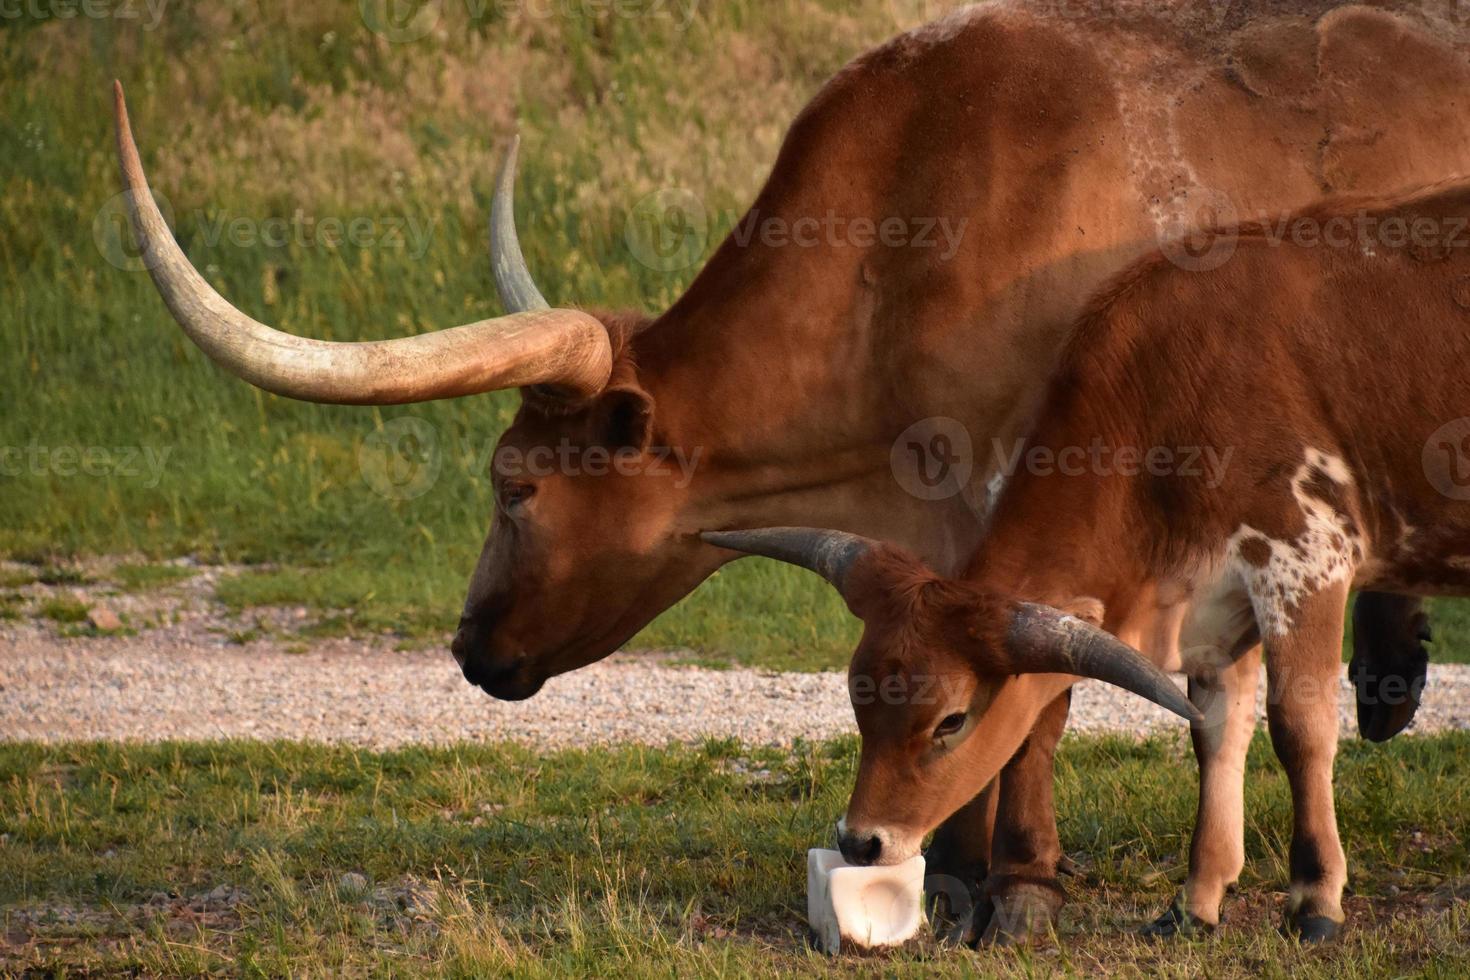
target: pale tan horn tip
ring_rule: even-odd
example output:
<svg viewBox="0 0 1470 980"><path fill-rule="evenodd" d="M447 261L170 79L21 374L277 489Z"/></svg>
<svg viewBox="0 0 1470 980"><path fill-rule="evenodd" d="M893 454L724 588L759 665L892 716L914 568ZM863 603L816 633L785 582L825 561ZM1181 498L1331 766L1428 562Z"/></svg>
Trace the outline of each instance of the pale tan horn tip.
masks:
<svg viewBox="0 0 1470 980"><path fill-rule="evenodd" d="M130 130L123 86L120 80L115 79L113 83L114 107L114 114L119 133Z"/></svg>
<svg viewBox="0 0 1470 980"><path fill-rule="evenodd" d="M119 79L113 81L116 138L120 164L126 190L135 190L146 182L142 174L140 157L133 138L123 87Z"/></svg>

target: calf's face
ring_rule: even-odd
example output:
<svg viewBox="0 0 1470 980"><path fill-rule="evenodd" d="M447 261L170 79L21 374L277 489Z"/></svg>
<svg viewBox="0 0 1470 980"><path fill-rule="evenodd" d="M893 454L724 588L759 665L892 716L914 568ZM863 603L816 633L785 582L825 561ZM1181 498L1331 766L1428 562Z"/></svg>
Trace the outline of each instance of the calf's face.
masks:
<svg viewBox="0 0 1470 980"><path fill-rule="evenodd" d="M1043 707L1076 678L1063 675L1011 674L1014 664L1004 645L1016 604L1000 597L984 595L959 584L932 579L909 592L870 601L864 635L849 668L849 693L862 740L858 777L848 808L839 825L839 846L849 864L897 864L917 854L926 835L984 789L1017 750Z"/></svg>
<svg viewBox="0 0 1470 980"><path fill-rule="evenodd" d="M937 577L908 553L842 532L795 528L703 533L703 540L725 549L777 558L816 571L840 590L850 610L865 622L864 634L849 669L849 693L863 741L856 784L847 812L839 824L839 846L850 864L897 864L915 855L928 834L984 788L1018 750L1043 708L1081 676L1116 684L1193 721L1200 717L1178 687L1156 667L1100 628L1101 604L1085 597L1054 608L981 591L966 583Z"/></svg>

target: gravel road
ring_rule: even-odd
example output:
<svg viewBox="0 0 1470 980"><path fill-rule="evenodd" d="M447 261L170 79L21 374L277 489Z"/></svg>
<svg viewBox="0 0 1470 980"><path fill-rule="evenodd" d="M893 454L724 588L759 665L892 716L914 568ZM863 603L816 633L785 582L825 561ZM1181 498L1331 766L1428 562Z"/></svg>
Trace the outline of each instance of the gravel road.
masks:
<svg viewBox="0 0 1470 980"><path fill-rule="evenodd" d="M531 702L497 703L466 684L446 652L398 652L358 641L331 639L297 653L265 640L242 647L183 628L154 629L134 637L63 638L44 625L25 623L0 629L0 740L297 738L381 748L411 744L509 740L549 748L618 742L663 743L715 736L766 744L825 738L855 730L842 675L699 669L673 665L667 655L623 655L552 681ZM1172 716L1133 696L1098 683L1081 684L1074 699L1071 730L1136 734L1181 728ZM1415 731L1470 727L1470 666L1434 666ZM1343 732L1350 735L1351 693L1344 681L1342 704Z"/></svg>

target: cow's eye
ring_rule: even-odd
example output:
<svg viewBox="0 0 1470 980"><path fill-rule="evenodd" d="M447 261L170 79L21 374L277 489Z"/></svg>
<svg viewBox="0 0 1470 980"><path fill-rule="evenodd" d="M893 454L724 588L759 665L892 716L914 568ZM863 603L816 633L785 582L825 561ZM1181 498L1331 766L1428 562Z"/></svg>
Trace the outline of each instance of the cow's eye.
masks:
<svg viewBox="0 0 1470 980"><path fill-rule="evenodd" d="M515 483L508 483L503 486L501 493L502 505L508 510L525 503L535 495L535 485L517 482Z"/></svg>
<svg viewBox="0 0 1470 980"><path fill-rule="evenodd" d="M964 727L967 716L964 712L949 715L942 719L936 727L933 734L934 739L941 739L954 734Z"/></svg>

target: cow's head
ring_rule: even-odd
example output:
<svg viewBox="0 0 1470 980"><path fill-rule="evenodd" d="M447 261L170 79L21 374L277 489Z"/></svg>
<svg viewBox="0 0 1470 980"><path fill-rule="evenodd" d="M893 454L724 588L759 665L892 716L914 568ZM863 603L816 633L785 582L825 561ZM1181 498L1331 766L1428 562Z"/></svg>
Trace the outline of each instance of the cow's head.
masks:
<svg viewBox="0 0 1470 980"><path fill-rule="evenodd" d="M329 343L286 335L252 319L221 297L188 262L166 225L146 183L119 84L115 92L118 148L132 225L145 263L169 309L192 340L220 365L266 391L313 402L361 405L406 404L514 388L524 393L522 409L498 446L493 469L497 513L472 582L453 650L467 678L495 696L518 699L533 695L547 678L605 656L713 571L722 559L675 521L700 458L664 448L656 401L641 385L627 346L645 320L636 316L595 316L579 310L551 308L532 281L516 238L512 202L516 152L512 147L496 189L492 213L491 255L494 277L507 315L418 336L374 343Z"/></svg>
<svg viewBox="0 0 1470 980"><path fill-rule="evenodd" d="M495 518L473 577L452 650L467 680L499 698L518 700L534 695L547 678L590 664L616 649L654 617L686 595L721 563L721 558L680 522L700 460L697 452L671 445L660 428L656 400L638 385L632 364L619 356L608 388L582 405L528 393L512 426L502 436L494 458ZM616 338L624 325L618 318L607 318Z"/></svg>
<svg viewBox="0 0 1470 980"><path fill-rule="evenodd" d="M975 796L995 777L1025 739L1041 709L1076 677L1090 677L1123 687L1193 721L1199 718L1191 703L1164 673L1095 623L1097 602L1079 599L1070 611L982 592L964 582L939 578L906 552L842 532L782 528L705 534L703 539L725 549L780 559L816 571L835 586L866 628L849 670L849 690L863 742L857 782L840 830L840 846L846 859L855 864L891 864L915 855L926 835Z"/></svg>

